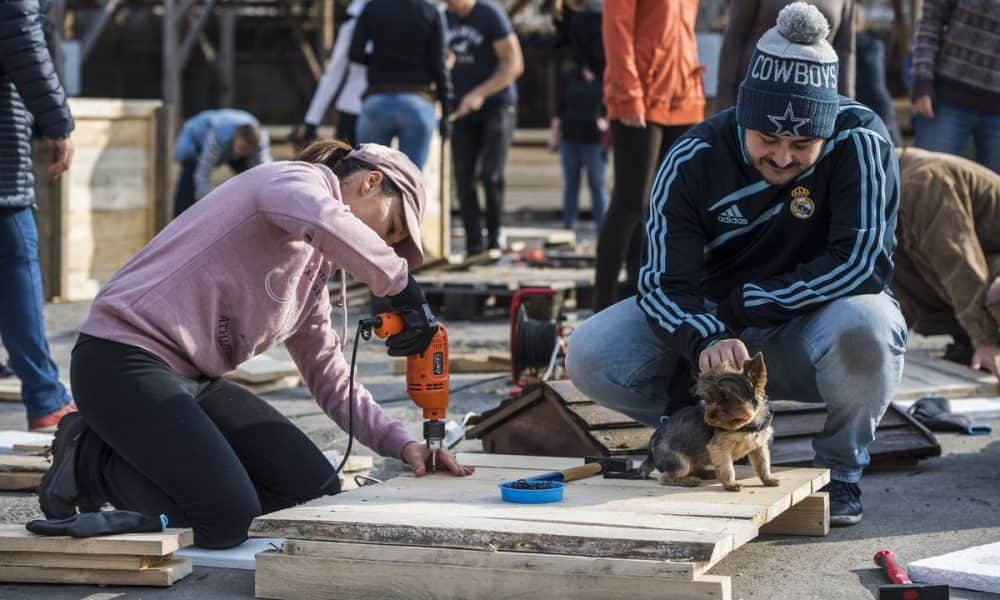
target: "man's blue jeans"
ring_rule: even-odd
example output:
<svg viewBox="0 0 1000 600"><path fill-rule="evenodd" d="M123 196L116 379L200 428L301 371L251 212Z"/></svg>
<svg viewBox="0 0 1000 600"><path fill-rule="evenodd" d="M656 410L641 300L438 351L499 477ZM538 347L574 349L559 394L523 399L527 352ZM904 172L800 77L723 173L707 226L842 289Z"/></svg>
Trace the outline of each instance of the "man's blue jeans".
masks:
<svg viewBox="0 0 1000 600"><path fill-rule="evenodd" d="M434 103L419 94L375 94L365 98L357 125L357 137L359 143L376 143L389 146L395 136L399 138L399 148L418 168L422 168L427 156L431 137L437 124L437 119Z"/></svg>
<svg viewBox="0 0 1000 600"><path fill-rule="evenodd" d="M868 445L901 377L907 330L896 300L884 293L848 297L836 300L817 310L772 328L748 328L741 336L750 353L763 352L767 369L767 392L771 398L825 403L828 414L824 429L814 440L815 465L831 469L832 479L856 483L869 462ZM569 340L567 367L573 383L594 401L628 415L651 427L657 426L667 401L666 390L676 368L691 369L686 360L671 360L671 351L652 329L633 296L605 309L578 326Z"/></svg>
<svg viewBox="0 0 1000 600"><path fill-rule="evenodd" d="M42 284L38 256L38 234L31 207L19 208L0 208L0 305L0 336L9 356L10 366L22 382L22 398L29 419L45 416L70 403L67 392L59 380L57 367L51 358L45 332Z"/></svg>
<svg viewBox="0 0 1000 600"><path fill-rule="evenodd" d="M586 142L562 139L559 145L559 150L564 180L563 207L563 220L565 229L572 229L575 225L578 212L580 185L580 170L585 170L589 188L594 221L598 228L602 222L607 202L607 189L605 183L608 157L600 142Z"/></svg>
<svg viewBox="0 0 1000 600"><path fill-rule="evenodd" d="M919 115L914 114L915 136L915 143L917 147L927 150L959 155L965 150L971 135L975 145L976 161L1000 174L1000 111L988 111L969 109L947 101L935 100L934 105L935 118L927 119Z"/></svg>

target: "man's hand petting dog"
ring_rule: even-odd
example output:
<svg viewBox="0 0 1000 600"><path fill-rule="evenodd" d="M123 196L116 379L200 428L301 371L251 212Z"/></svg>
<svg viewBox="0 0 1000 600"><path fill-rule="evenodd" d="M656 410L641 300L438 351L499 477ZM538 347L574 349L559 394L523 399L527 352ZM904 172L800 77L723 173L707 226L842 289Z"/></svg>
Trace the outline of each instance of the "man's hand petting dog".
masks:
<svg viewBox="0 0 1000 600"><path fill-rule="evenodd" d="M699 372L704 373L709 370L721 368L726 364L733 368L741 368L750 358L749 352L743 342L737 338L730 338L721 340L702 351L699 357Z"/></svg>

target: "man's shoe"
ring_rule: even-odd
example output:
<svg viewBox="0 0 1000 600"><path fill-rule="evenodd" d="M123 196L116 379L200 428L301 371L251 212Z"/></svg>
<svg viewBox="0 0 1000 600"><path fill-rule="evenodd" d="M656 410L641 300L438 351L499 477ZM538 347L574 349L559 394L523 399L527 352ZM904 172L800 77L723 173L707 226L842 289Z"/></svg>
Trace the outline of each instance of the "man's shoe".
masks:
<svg viewBox="0 0 1000 600"><path fill-rule="evenodd" d="M76 412L77 408L74 402L70 402L69 404L58 409L50 414L34 418L29 418L28 423L28 428L29 432L48 433L54 432L61 421L66 415Z"/></svg>
<svg viewBox="0 0 1000 600"><path fill-rule="evenodd" d="M77 513L76 507L80 496L75 473L76 449L86 425L81 415L77 411L65 415L59 423L52 446L52 464L43 477L38 490L40 506L47 519L61 519L73 516Z"/></svg>
<svg viewBox="0 0 1000 600"><path fill-rule="evenodd" d="M855 483L849 483L835 480L831 480L821 491L829 492L830 499L830 525L836 527L851 526L860 522L863 515L860 487Z"/></svg>

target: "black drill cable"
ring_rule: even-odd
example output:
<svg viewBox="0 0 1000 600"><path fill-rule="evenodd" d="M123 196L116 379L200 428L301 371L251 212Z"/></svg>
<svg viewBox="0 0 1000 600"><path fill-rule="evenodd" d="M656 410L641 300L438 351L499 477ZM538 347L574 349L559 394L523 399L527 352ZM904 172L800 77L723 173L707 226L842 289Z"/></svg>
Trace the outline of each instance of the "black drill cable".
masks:
<svg viewBox="0 0 1000 600"><path fill-rule="evenodd" d="M348 433L349 437L347 446L342 460L332 476L325 481L321 489L324 493L335 480L339 480L339 475L346 463L351 453L353 442L354 412L354 379L356 360L356 356L360 339L367 328L365 324L361 322L357 329L352 351L349 374L349 422ZM366 338L370 337L370 333Z"/></svg>

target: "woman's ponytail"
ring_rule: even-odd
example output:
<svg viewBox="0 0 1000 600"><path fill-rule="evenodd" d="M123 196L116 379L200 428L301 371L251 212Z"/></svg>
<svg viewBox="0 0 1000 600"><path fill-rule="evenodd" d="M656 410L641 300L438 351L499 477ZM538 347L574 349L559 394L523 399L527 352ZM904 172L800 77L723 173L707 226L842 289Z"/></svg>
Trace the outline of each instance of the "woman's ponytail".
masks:
<svg viewBox="0 0 1000 600"><path fill-rule="evenodd" d="M352 150L352 147L343 141L335 139L322 139L313 142L302 150L296 157L296 160L323 165L333 170L339 165Z"/></svg>

